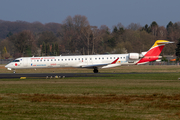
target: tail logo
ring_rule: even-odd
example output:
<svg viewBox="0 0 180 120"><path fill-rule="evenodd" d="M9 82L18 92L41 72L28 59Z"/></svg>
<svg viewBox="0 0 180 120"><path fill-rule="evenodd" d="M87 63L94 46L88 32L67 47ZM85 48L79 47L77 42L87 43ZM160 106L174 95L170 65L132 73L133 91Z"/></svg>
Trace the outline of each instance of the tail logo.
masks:
<svg viewBox="0 0 180 120"><path fill-rule="evenodd" d="M174 42L170 42L165 40L157 40L154 44L146 53L143 58L139 60L136 64L146 63L147 62L154 61L158 59L160 54L163 49L165 45L165 44L172 43Z"/></svg>

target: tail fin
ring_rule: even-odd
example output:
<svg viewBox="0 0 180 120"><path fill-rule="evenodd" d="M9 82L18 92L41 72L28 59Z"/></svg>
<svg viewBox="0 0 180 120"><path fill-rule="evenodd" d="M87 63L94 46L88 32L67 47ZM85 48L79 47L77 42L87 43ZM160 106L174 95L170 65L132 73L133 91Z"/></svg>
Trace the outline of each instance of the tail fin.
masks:
<svg viewBox="0 0 180 120"><path fill-rule="evenodd" d="M158 59L160 54L163 49L165 45L166 44L173 43L175 42L172 42L164 40L157 40L151 48L145 53L143 58L139 60L136 64L142 64L147 62L154 61Z"/></svg>

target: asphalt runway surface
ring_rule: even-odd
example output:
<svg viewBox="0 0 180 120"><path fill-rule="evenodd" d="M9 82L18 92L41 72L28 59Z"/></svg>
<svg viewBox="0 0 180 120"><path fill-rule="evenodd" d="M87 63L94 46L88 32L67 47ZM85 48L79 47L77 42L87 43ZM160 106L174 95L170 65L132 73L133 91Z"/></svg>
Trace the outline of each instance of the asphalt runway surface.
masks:
<svg viewBox="0 0 180 120"><path fill-rule="evenodd" d="M65 77L101 77L106 76L109 74L94 73L3 73L5 74L0 74L0 79L7 78L18 78L22 77L33 78L48 78L46 77L51 78L59 77L57 78L62 77L60 78Z"/></svg>
<svg viewBox="0 0 180 120"><path fill-rule="evenodd" d="M31 78L52 78L59 77L57 78L62 77L60 78L65 77L111 77L112 74L144 74L142 73L2 73L4 74L0 74L0 79L7 78L18 78L22 77Z"/></svg>

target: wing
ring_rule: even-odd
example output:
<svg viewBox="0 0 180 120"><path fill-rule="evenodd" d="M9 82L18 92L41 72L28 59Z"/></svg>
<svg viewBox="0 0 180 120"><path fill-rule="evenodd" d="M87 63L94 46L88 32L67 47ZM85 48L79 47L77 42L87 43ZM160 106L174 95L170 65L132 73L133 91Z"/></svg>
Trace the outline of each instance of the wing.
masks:
<svg viewBox="0 0 180 120"><path fill-rule="evenodd" d="M116 62L117 62L119 58L117 58L117 59L112 62L112 63L99 64L85 65L80 66L83 68L96 68L94 67L101 68L108 68L112 66L112 67L117 66L121 65L120 64L116 64Z"/></svg>

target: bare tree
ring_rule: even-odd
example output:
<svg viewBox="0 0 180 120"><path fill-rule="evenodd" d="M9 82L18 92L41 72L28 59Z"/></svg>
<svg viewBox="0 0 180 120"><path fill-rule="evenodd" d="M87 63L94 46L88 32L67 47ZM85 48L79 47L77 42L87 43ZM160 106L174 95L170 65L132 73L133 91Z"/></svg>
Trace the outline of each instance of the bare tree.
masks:
<svg viewBox="0 0 180 120"><path fill-rule="evenodd" d="M164 26L160 26L159 28L158 26L157 35L157 39L166 39L167 37L167 31L165 27Z"/></svg>
<svg viewBox="0 0 180 120"><path fill-rule="evenodd" d="M32 49L36 48L36 46L33 46L35 41L34 37L31 31L27 30L26 30L24 31L23 31L17 34L15 34L8 38L10 42L11 41L13 43L16 49L19 53L24 56L25 55L29 55L33 53L31 53Z"/></svg>
<svg viewBox="0 0 180 120"><path fill-rule="evenodd" d="M127 28L128 29L135 30L133 31L140 29L142 26L138 23L132 23L128 25Z"/></svg>

